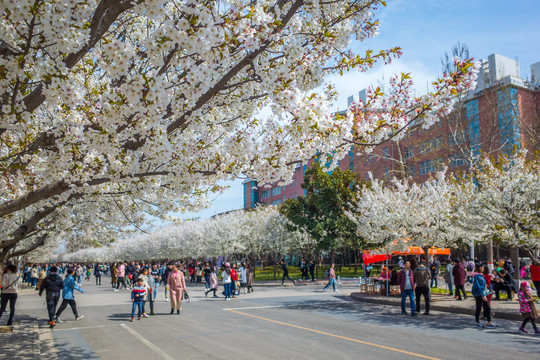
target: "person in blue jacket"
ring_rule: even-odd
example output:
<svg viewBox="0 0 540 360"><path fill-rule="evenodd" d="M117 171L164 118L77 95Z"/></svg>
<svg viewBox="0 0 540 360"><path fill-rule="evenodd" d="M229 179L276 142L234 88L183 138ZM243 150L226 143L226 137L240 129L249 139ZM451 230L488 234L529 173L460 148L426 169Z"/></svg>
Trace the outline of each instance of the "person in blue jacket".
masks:
<svg viewBox="0 0 540 360"><path fill-rule="evenodd" d="M66 308L69 304L77 321L81 319L85 316L83 315L79 315L77 311L76 304L74 297L74 290L78 290L79 292L84 293L84 290L78 286L73 276L74 270L70 268L67 270L67 274L64 283L64 287L62 293L62 301L61 305L56 314L56 322L62 322L59 318L61 314Z"/></svg>
<svg viewBox="0 0 540 360"><path fill-rule="evenodd" d="M483 275L484 267L481 265L476 267L474 274L473 279L472 293L476 301L476 306L475 317L476 323L475 327L480 329L485 327L479 322L480 317L480 313L482 308L484 309L484 317L486 318L487 322L486 328L497 328L491 321L491 309L487 299L487 297L489 294L489 289L487 289L486 281Z"/></svg>

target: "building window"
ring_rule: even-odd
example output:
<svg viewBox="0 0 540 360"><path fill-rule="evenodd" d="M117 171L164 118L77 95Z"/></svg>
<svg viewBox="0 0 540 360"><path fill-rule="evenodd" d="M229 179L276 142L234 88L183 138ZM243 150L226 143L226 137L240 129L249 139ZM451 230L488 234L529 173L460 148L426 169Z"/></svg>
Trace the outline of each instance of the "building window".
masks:
<svg viewBox="0 0 540 360"><path fill-rule="evenodd" d="M450 161L449 165L452 169L453 168L465 166L465 160L457 154L454 154L450 156Z"/></svg>
<svg viewBox="0 0 540 360"><path fill-rule="evenodd" d="M474 99L466 103L465 106L466 116L468 124L468 128L469 136L471 144L471 148L476 156L480 155L481 147L480 123L479 114L478 99Z"/></svg>
<svg viewBox="0 0 540 360"><path fill-rule="evenodd" d="M404 156L405 160L407 160L413 157L414 157L414 146L409 146L411 147L405 147L404 150Z"/></svg>
<svg viewBox="0 0 540 360"><path fill-rule="evenodd" d="M281 199L276 199L278 200L274 200L272 203L272 205L278 206L281 205Z"/></svg>
<svg viewBox="0 0 540 360"><path fill-rule="evenodd" d="M385 166L384 171L384 176L387 180L389 177L389 167L387 166Z"/></svg>
<svg viewBox="0 0 540 360"><path fill-rule="evenodd" d="M409 164L411 165L408 165L406 169L407 169L407 173L408 177L415 177L416 174L415 169L415 165L413 164Z"/></svg>
<svg viewBox="0 0 540 360"><path fill-rule="evenodd" d="M384 148L384 156L387 158L391 157L390 156L389 147L387 146L385 147Z"/></svg>
<svg viewBox="0 0 540 360"><path fill-rule="evenodd" d="M272 196L276 196L281 194L282 190L282 188L280 187L276 187L272 188Z"/></svg>
<svg viewBox="0 0 540 360"><path fill-rule="evenodd" d="M518 102L518 92L516 88L510 87L498 91L498 115L501 146L504 153L509 154L521 147L521 137Z"/></svg>
<svg viewBox="0 0 540 360"><path fill-rule="evenodd" d="M428 174L435 171L436 169L436 162L433 160L429 160L421 162L420 161L419 168L419 175L423 175Z"/></svg>
<svg viewBox="0 0 540 360"><path fill-rule="evenodd" d="M264 199L270 197L270 190L264 190L262 194L262 198Z"/></svg>

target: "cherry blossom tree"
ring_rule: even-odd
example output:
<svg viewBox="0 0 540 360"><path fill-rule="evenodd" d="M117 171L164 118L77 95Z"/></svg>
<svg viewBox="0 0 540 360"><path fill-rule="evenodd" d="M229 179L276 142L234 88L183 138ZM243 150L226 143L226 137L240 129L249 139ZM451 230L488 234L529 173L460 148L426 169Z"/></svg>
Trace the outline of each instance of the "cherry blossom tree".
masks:
<svg viewBox="0 0 540 360"><path fill-rule="evenodd" d="M540 266L540 258L537 253L540 246L540 162L536 159L527 159L527 152L506 156L501 156L496 160L485 159L479 168L469 180L461 185L459 192L462 197L458 211L461 216L457 218L461 227L471 234L476 234L484 241L493 240L501 244L522 249L527 252L532 261Z"/></svg>
<svg viewBox="0 0 540 360"><path fill-rule="evenodd" d="M359 103L345 115L331 116L329 108L336 95L331 85L324 82L326 74L369 69L378 61L389 62L402 51L398 48L354 54L350 49L351 39L362 41L377 34L379 25L373 13L385 3L381 0L345 0L324 2L300 0L209 0L72 0L11 0L0 3L0 185L0 268L10 256L25 254L70 230L73 248L107 242L128 225L138 228L150 218L162 217L171 212L197 209L206 204L205 194L216 190L217 181L246 176L262 181L290 180L296 163L312 158L317 152L342 158L351 144L377 143L401 134L401 130L412 121L424 120L427 127L450 107L451 95L472 86L476 69L469 60L456 61L455 71L436 82L432 93L415 98L407 74L395 79L391 95L374 88L366 104ZM262 107L272 110L269 116L259 116Z"/></svg>

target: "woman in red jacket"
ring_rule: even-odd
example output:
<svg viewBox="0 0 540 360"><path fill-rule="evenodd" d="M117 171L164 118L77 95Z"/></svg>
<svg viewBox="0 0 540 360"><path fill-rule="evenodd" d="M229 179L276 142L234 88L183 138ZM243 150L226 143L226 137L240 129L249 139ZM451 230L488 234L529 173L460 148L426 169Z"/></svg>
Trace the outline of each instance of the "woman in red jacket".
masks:
<svg viewBox="0 0 540 360"><path fill-rule="evenodd" d="M531 279L535 287L538 296L540 299L540 266L533 264L530 265Z"/></svg>

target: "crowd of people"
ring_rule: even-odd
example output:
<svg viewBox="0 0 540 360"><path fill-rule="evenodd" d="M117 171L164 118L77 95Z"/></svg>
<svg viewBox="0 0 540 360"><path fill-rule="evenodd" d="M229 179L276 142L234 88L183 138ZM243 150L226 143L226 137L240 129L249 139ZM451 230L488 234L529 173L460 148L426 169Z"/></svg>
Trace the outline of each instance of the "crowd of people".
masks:
<svg viewBox="0 0 540 360"><path fill-rule="evenodd" d="M154 308L160 286L163 286L165 301L170 303L170 314L181 314L183 300L189 299L186 282L193 286L204 285L204 295L218 298L220 281L223 289L222 296L227 301L239 295L253 292L254 278L254 269L249 262L223 262L216 264L209 262L179 262L157 263L128 261L109 264L27 264L19 270L13 263L6 266L2 284L0 318L9 306L8 326L12 324L19 286L24 283L38 291L41 297L45 292L50 328L62 321L60 317L69 304L76 321L84 318L78 313L74 292L84 293L83 281L91 281L92 274L97 286L102 286L102 275L110 276L113 291L130 291L132 300L131 321L155 315ZM510 302L517 295L523 320L519 330L526 333L526 326L530 322L536 334L540 333L535 322L538 316L531 286L528 281L517 282L513 276L516 270L510 259L501 258L491 271L476 259L448 259L443 271L440 260L434 257L429 263L423 258L417 263L415 258L405 259L399 257L398 267L391 270L384 266L379 277L388 280L391 285L400 285L402 314L408 314L405 306L408 297L410 302L411 316L416 316L421 310L421 299L424 299L424 315L429 315L431 302L430 289L438 286L438 277L443 277L449 295L461 302L469 297L465 287L466 283L471 286L470 292L476 303L475 326L479 328L495 328L490 302L502 299L502 292ZM520 275L530 276L540 298L540 266L531 265L525 269L526 265L520 264ZM315 262L302 259L300 263L301 280L314 281ZM331 287L338 292L334 264L324 273L329 283L323 288L324 292ZM281 285L287 279L296 284L289 274L287 262L283 258L280 262L283 275ZM486 320L482 325L479 320Z"/></svg>

